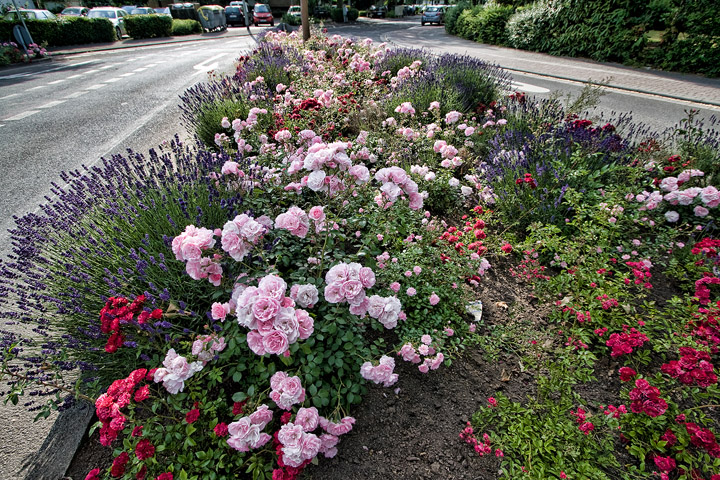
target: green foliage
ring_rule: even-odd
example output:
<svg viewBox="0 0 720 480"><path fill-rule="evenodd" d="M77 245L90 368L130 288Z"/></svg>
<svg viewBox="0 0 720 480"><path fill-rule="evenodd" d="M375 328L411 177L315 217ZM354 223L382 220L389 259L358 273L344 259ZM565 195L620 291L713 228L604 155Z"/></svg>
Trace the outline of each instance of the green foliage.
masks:
<svg viewBox="0 0 720 480"><path fill-rule="evenodd" d="M510 6L499 5L494 3L489 3L483 6L479 6L471 10L465 10L460 16L458 23L458 33L465 38L474 40L483 43L502 45L506 43L506 24L511 15L514 13L514 8Z"/></svg>
<svg viewBox="0 0 720 480"><path fill-rule="evenodd" d="M294 15L290 15L286 13L283 15L281 20L282 22L292 26L297 26L301 25L302 19L298 16Z"/></svg>
<svg viewBox="0 0 720 480"><path fill-rule="evenodd" d="M196 121L195 132L199 139L207 146L211 148L216 148L215 137L216 133L224 133L232 139L232 130L222 128L221 123L223 118L233 119L238 118L246 118L250 109L244 102L228 99L205 104L197 114Z"/></svg>
<svg viewBox="0 0 720 480"><path fill-rule="evenodd" d="M190 34L202 33L202 27L199 21L188 19L172 19L172 26L171 33L173 36L192 35Z"/></svg>
<svg viewBox="0 0 720 480"><path fill-rule="evenodd" d="M458 19L462 12L466 10L471 8L471 3L466 0L462 0L455 5L450 7L446 10L445 17L445 28L446 32L452 35L457 35L457 23Z"/></svg>
<svg viewBox="0 0 720 480"><path fill-rule="evenodd" d="M359 10L353 7L349 8L347 13L348 21L356 21L359 15Z"/></svg>
<svg viewBox="0 0 720 480"><path fill-rule="evenodd" d="M106 18L65 17L62 21L24 20L34 41L39 44L45 43L50 47L94 43L101 43L112 42L115 38L115 32L112 23ZM11 21L0 20L0 38L12 38L12 32L15 22Z"/></svg>
<svg viewBox="0 0 720 480"><path fill-rule="evenodd" d="M136 39L162 37L168 37L172 34L173 18L163 15L131 15L125 17L125 25L129 36Z"/></svg>

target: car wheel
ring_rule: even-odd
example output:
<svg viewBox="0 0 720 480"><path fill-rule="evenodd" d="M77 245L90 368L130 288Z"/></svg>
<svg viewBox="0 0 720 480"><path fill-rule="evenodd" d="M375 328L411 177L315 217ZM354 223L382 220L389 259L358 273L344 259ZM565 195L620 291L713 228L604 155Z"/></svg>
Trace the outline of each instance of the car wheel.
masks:
<svg viewBox="0 0 720 480"><path fill-rule="evenodd" d="M254 26L258 27L260 25L256 22L255 21Z"/></svg>
<svg viewBox="0 0 720 480"><path fill-rule="evenodd" d="M274 26L274 22L273 20L270 24L270 26Z"/></svg>
<svg viewBox="0 0 720 480"><path fill-rule="evenodd" d="M421 21L421 26L425 26L425 22L423 21Z"/></svg>
<svg viewBox="0 0 720 480"><path fill-rule="evenodd" d="M116 29L117 40L122 40L123 37L121 29L118 26Z"/></svg>

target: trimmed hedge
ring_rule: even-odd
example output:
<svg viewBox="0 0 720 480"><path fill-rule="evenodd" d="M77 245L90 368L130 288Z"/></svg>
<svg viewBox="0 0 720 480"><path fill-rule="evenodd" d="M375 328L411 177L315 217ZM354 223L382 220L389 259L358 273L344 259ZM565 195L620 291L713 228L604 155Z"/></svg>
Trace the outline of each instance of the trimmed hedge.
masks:
<svg viewBox="0 0 720 480"><path fill-rule="evenodd" d="M343 13L342 8L337 8L331 8L331 17L333 21L339 23L343 23ZM356 21L359 15L359 10L355 8L349 8L347 12L347 17L348 21Z"/></svg>
<svg viewBox="0 0 720 480"><path fill-rule="evenodd" d="M59 21L33 20L24 20L35 43L41 44L46 42L49 47L95 43L113 42L115 38L115 30L110 20L103 18L67 17ZM16 22L0 20L0 40L14 40L12 32Z"/></svg>
<svg viewBox="0 0 720 480"><path fill-rule="evenodd" d="M125 24L128 34L131 38L138 39L160 37L168 37L172 35L173 20L171 17L163 15L131 15L125 17Z"/></svg>
<svg viewBox="0 0 720 480"><path fill-rule="evenodd" d="M172 25L171 34L174 36L178 36L202 33L202 26L199 21L188 19L172 19Z"/></svg>

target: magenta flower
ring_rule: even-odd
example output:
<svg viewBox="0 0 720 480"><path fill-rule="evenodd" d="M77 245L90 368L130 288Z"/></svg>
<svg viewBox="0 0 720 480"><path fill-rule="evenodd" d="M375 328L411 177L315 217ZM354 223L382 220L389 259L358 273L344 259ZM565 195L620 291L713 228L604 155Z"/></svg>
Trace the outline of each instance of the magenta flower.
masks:
<svg viewBox="0 0 720 480"><path fill-rule="evenodd" d="M429 298L429 301L432 306L439 304L440 298L434 291Z"/></svg>

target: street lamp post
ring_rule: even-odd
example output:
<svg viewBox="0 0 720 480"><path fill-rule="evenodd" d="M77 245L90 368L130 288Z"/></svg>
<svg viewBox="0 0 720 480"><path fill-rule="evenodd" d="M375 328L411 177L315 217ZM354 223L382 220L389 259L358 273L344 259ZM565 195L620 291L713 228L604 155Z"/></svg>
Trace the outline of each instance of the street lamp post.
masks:
<svg viewBox="0 0 720 480"><path fill-rule="evenodd" d="M301 0L301 18L303 37L303 41L306 42L309 40L310 36L309 13L308 0Z"/></svg>

